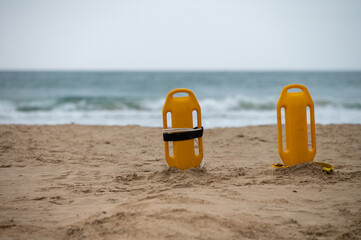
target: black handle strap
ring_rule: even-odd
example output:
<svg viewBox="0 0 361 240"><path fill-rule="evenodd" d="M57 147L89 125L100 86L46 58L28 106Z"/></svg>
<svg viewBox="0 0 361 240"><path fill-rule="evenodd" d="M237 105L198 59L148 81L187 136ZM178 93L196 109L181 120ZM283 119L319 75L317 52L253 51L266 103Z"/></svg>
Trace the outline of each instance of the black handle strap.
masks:
<svg viewBox="0 0 361 240"><path fill-rule="evenodd" d="M203 127L199 128L200 129L195 128L193 128L198 130L192 131L183 132L167 133L163 133L163 140L166 141L181 141L188 140L201 137L203 136Z"/></svg>

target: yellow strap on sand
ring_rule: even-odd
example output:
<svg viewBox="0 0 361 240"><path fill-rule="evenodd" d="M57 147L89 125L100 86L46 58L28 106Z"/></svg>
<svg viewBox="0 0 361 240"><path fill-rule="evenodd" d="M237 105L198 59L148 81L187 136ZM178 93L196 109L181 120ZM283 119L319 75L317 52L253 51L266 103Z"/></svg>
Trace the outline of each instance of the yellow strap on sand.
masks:
<svg viewBox="0 0 361 240"><path fill-rule="evenodd" d="M322 170L329 174L333 172L334 168L334 166L330 165L332 164L317 162L312 162L322 167ZM272 167L277 168L287 168L295 165L284 165L281 163L277 163L275 164L271 164Z"/></svg>

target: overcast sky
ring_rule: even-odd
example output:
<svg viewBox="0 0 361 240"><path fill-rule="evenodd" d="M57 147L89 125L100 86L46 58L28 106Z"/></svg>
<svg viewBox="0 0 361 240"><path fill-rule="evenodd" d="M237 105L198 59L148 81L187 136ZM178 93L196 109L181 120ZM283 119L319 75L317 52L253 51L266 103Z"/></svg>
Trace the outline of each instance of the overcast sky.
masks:
<svg viewBox="0 0 361 240"><path fill-rule="evenodd" d="M0 70L18 69L57 70L63 69L94 70L361 70L361 0L274 0L150 0L65 0L60 1L46 0L0 0Z"/></svg>

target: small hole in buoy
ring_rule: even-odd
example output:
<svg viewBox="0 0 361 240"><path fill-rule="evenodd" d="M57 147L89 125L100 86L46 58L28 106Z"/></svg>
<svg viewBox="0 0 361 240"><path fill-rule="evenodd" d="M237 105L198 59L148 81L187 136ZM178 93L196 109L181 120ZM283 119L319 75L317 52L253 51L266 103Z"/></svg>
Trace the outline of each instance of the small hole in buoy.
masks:
<svg viewBox="0 0 361 240"><path fill-rule="evenodd" d="M173 141L169 141L168 144L169 155L172 157L174 156L173 145Z"/></svg>
<svg viewBox="0 0 361 240"><path fill-rule="evenodd" d="M287 150L286 141L286 127L285 112L285 110L286 112L285 107L281 107L280 111L281 113L281 120L282 136L282 143L283 149L281 150L285 151Z"/></svg>
<svg viewBox="0 0 361 240"><path fill-rule="evenodd" d="M199 151L198 138L195 138L194 141L194 151L195 155L199 155Z"/></svg>
<svg viewBox="0 0 361 240"><path fill-rule="evenodd" d="M307 127L307 131L308 145L308 149L310 150L312 149L312 145L311 130L311 124L310 107L308 106L307 105L306 109L307 125L306 123Z"/></svg>
<svg viewBox="0 0 361 240"><path fill-rule="evenodd" d="M198 111L194 110L192 112L193 128L197 127L197 112Z"/></svg>
<svg viewBox="0 0 361 240"><path fill-rule="evenodd" d="M185 92L179 92L174 94L173 93L173 97L177 98L178 97L185 97L189 96L189 94Z"/></svg>
<svg viewBox="0 0 361 240"><path fill-rule="evenodd" d="M287 90L288 93L301 92L302 92L302 89L296 88L291 88Z"/></svg>
<svg viewBox="0 0 361 240"><path fill-rule="evenodd" d="M172 128L172 116L171 112L167 112L166 116L167 122L167 128Z"/></svg>

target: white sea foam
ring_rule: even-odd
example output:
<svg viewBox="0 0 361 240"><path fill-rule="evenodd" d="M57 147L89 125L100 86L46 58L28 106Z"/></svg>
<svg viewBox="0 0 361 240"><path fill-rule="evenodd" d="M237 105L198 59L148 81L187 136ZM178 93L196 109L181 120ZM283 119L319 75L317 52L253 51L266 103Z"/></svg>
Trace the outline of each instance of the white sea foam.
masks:
<svg viewBox="0 0 361 240"><path fill-rule="evenodd" d="M0 103L0 124L68 124L70 123L96 125L136 125L158 127L162 127L162 106L161 101L157 100L155 104L145 110L128 109L118 110L95 110L89 111L76 109L73 105L67 104L55 109L47 111L17 111L15 105L11 103L2 101ZM276 113L275 109L271 110L247 109L232 109L236 105L225 100L225 104L220 101L209 99L204 100L206 101L201 101L202 111L202 120L205 128L224 127L231 127L255 125L276 124ZM357 123L361 124L361 111L354 109L347 109L329 106L316 108L315 115L316 123L325 124Z"/></svg>

